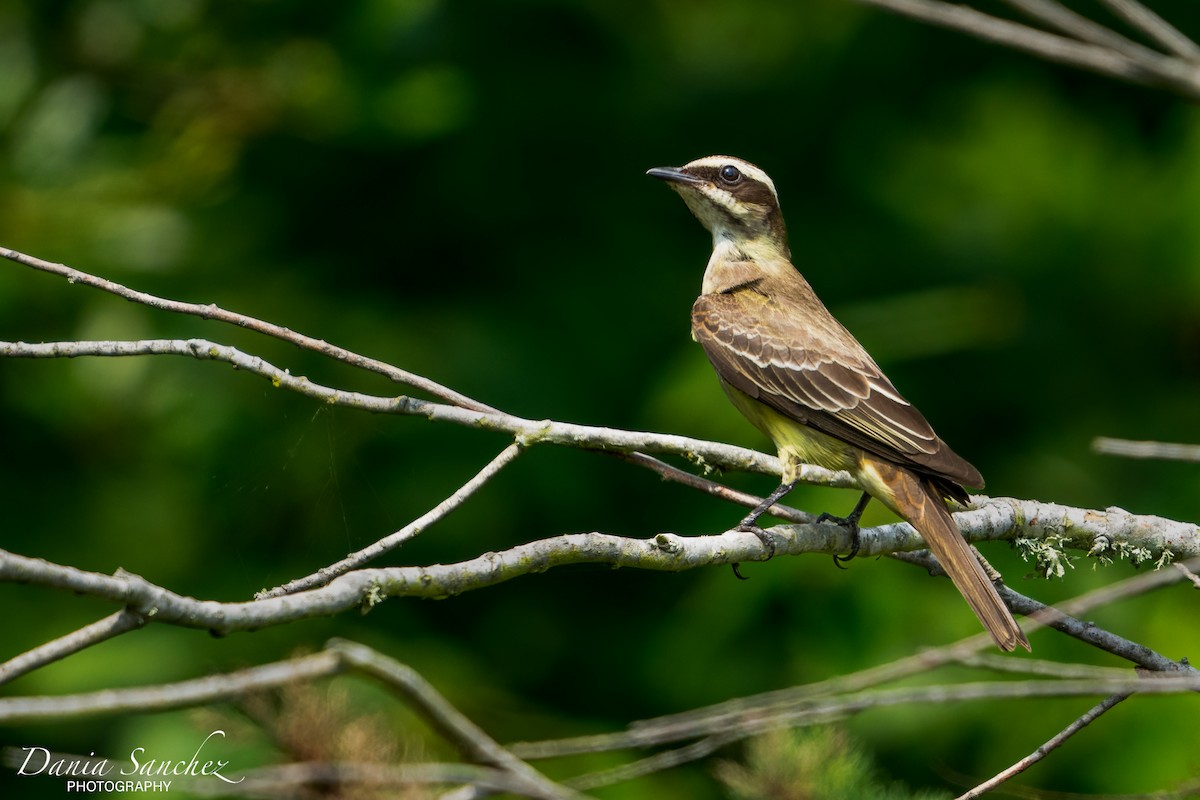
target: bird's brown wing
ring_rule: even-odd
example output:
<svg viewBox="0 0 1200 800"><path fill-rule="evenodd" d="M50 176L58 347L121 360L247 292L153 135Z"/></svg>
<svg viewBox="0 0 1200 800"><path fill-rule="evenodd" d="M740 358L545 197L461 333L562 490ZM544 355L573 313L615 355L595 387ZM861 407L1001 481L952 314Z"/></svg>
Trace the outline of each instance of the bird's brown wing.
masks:
<svg viewBox="0 0 1200 800"><path fill-rule="evenodd" d="M889 461L917 469L924 474L977 488L984 484L980 473L941 441L921 413L903 398L859 343L829 313L814 296L810 302L793 301L747 288L733 292L700 296L692 308L693 333L722 379L742 392L790 418Z"/></svg>

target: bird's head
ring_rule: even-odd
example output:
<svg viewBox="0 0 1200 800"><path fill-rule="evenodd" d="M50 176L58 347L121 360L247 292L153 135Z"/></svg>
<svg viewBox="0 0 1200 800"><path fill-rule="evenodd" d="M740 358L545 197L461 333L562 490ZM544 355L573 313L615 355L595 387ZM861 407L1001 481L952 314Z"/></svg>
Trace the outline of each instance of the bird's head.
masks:
<svg viewBox="0 0 1200 800"><path fill-rule="evenodd" d="M748 162L728 156L710 156L695 160L681 167L650 169L647 174L665 181L680 194L691 211L714 236L714 241L728 240L736 245L751 242L768 242L787 253L786 232L773 182L765 172Z"/></svg>

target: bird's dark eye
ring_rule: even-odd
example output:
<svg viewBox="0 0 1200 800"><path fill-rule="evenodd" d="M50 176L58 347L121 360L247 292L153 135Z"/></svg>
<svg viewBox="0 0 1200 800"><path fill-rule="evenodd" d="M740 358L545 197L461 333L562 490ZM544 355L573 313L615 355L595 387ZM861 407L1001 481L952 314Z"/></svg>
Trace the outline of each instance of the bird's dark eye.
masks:
<svg viewBox="0 0 1200 800"><path fill-rule="evenodd" d="M734 184L741 180L742 174L736 166L730 164L722 167L719 173L720 177L725 183Z"/></svg>

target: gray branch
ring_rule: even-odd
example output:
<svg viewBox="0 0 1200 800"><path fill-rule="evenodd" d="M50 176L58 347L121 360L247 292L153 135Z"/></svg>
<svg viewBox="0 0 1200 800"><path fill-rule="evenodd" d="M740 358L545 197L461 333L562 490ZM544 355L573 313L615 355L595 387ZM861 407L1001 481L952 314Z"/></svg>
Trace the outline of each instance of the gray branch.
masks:
<svg viewBox="0 0 1200 800"><path fill-rule="evenodd" d="M1092 443L1092 450L1097 453L1132 458L1170 460L1193 462L1200 462L1200 445L1151 441L1138 441L1106 437L1096 437Z"/></svg>
<svg viewBox="0 0 1200 800"><path fill-rule="evenodd" d="M1105 0L1118 14L1171 52L1166 54L1152 50L1071 11L1056 0L1009 0L1012 4L1059 32L1054 33L982 12L968 6L937 0L856 0L861 3L940 27L967 34L988 42L1012 48L1046 60L1083 69L1136 84L1166 88L1193 99L1200 99L1200 47L1135 0Z"/></svg>
<svg viewBox="0 0 1200 800"><path fill-rule="evenodd" d="M1033 752L991 778L959 796L954 800L973 800L986 794L1040 761L1093 721L1129 697L1128 693L1118 693L1109 696L1094 706L1049 740L1042 744Z"/></svg>
<svg viewBox="0 0 1200 800"><path fill-rule="evenodd" d="M333 639L324 651L230 673L167 684L53 697L0 698L0 723L11 724L23 722L73 719L124 712L157 712L217 703L301 681L309 681L351 670L383 682L461 754L467 762L493 769L507 776L505 783L509 790L537 800L582 800L583 795L551 781L495 741L443 697L430 683L409 667L358 643ZM491 780L483 783L490 788Z"/></svg>
<svg viewBox="0 0 1200 800"><path fill-rule="evenodd" d="M883 688L878 685L968 657L977 645L968 641L852 675L751 698L740 698L709 709L634 724L629 732L584 738L585 747L572 740L502 746L443 698L432 685L411 668L363 645L335 639L321 652L224 674L174 683L54 697L0 698L0 723L69 720L114 713L155 712L212 704L302 681L312 681L351 671L379 680L422 717L470 763L496 772L460 771L449 765L371 766L339 772L333 765L294 765L250 771L251 776L273 784L322 783L382 783L468 781L484 792L496 788L495 779L521 796L557 800L582 797L531 767L526 760L693 740L691 744L612 769L568 780L576 787L600 787L707 756L719 745L781 727L818 724L873 708L911 704L972 702L987 699L1181 693L1200 691L1200 678L1194 670L1142 677L1113 676L1111 670L1062 671L1060 679L986 682Z"/></svg>
<svg viewBox="0 0 1200 800"><path fill-rule="evenodd" d="M822 698L867 696L879 686L930 673L945 665L960 664L993 670L997 659L980 658L979 651L992 645L990 637L982 632L961 641L847 675L813 683L730 700L676 714L631 723L626 731L549 741L511 744L510 749L521 758L536 759L672 744L723 733L741 732L737 739L763 731L762 724L785 721L790 725L817 725L843 716L848 709L816 705ZM1043 624L1050 625L1116 601L1150 592L1187 578L1180 570L1162 570L1126 579L1118 584L1074 598L1049 609L1005 587L1000 588L1007 602L1027 601L1032 605L1024 610L1036 615L1024 622L1031 632ZM1127 680L1129 674L1082 665L1053 665L1040 661L1006 656L999 659L1009 671L1102 684ZM1175 662L1142 646L1114 649L1114 653L1149 673L1186 676L1200 681L1200 672L1182 662ZM1105 650L1109 638L1090 640ZM1099 630L1097 626L1080 623L1080 627ZM1124 641L1108 633L1113 641Z"/></svg>
<svg viewBox="0 0 1200 800"><path fill-rule="evenodd" d="M31 358L120 357L159 355L175 355L222 362L270 381L275 387L287 389L327 404L369 412L423 417L429 420L510 434L522 446L549 444L620 453L647 452L680 456L706 468L779 475L778 457L745 448L670 434L658 434L543 420L535 421L495 411L482 411L405 396L389 397L346 391L318 384L233 347L202 339L174 340L94 341L34 343L0 342L0 358ZM800 478L807 483L857 489L857 483L847 474L807 465Z"/></svg>
<svg viewBox="0 0 1200 800"><path fill-rule="evenodd" d="M223 309L214 304L199 304L182 302L152 295L59 263L51 262L7 248L0 247L0 256L28 267L66 278L70 284L88 286L155 309L223 322L279 339L358 368L379 374L397 383L418 389L454 405L485 412L495 410L486 405L424 377L266 321Z"/></svg>
<svg viewBox="0 0 1200 800"><path fill-rule="evenodd" d="M328 584L292 594L243 602L216 602L185 597L122 570L110 576L0 551L0 580L48 586L123 604L149 621L230 633L371 607L389 597L445 598L567 564L601 564L671 572L766 559L764 548L754 533L727 531L717 535L687 536L663 532L645 540L594 532L550 537L457 563L353 570L332 580ZM972 542L1053 535L1058 546L1095 552L1100 541L1108 551L1147 552L1147 558L1168 552L1178 557L1200 554L1197 526L1156 517L1133 515L1118 509L1100 512L1008 498L986 500L980 508L955 514L965 537ZM834 523L779 526L768 529L777 555L836 554L850 546L847 531ZM861 531L861 554L870 555L919 550L925 545L908 523L895 523Z"/></svg>

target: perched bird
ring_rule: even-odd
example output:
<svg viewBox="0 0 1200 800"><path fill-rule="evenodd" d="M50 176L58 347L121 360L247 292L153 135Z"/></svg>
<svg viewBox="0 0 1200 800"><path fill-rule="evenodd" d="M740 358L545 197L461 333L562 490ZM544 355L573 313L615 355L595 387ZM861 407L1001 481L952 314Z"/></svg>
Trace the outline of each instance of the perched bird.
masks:
<svg viewBox="0 0 1200 800"><path fill-rule="evenodd" d="M722 386L736 408L775 443L783 468L781 485L743 520L738 528L754 532L773 550L770 540L756 524L757 518L794 486L802 463L851 472L866 491L850 516L844 519L857 543L857 520L872 496L914 526L999 647L1009 652L1019 644L1029 650L1029 643L948 512L943 497L966 503L968 496L963 486L981 488L984 481L976 468L952 451L935 433L921 413L904 399L859 342L833 317L792 263L775 186L763 170L736 158L712 155L676 168L653 168L646 173L669 183L713 237L713 249L692 314L692 330L718 374Z"/></svg>

